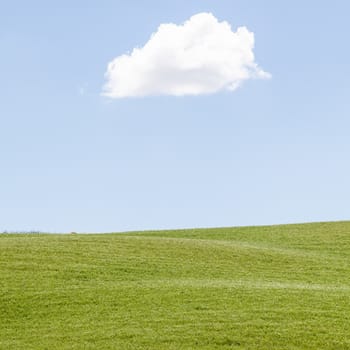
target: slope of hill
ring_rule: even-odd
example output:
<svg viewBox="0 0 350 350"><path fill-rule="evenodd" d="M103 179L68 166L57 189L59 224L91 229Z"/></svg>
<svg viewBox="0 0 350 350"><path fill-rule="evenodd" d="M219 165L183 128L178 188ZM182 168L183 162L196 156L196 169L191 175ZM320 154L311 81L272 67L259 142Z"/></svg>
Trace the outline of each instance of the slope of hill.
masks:
<svg viewBox="0 0 350 350"><path fill-rule="evenodd" d="M135 232L123 234L83 235L6 234L0 235L0 349L12 350L49 349L165 349L350 349L350 222L290 225L145 232Z"/></svg>

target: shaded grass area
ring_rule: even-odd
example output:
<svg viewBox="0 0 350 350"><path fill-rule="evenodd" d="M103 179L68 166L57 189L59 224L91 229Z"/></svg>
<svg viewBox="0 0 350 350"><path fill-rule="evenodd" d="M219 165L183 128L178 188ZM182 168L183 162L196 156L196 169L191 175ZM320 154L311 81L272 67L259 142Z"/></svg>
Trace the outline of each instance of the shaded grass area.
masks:
<svg viewBox="0 0 350 350"><path fill-rule="evenodd" d="M350 349L350 222L255 227L165 231L99 235L48 235L38 234L16 235L0 234L0 349Z"/></svg>

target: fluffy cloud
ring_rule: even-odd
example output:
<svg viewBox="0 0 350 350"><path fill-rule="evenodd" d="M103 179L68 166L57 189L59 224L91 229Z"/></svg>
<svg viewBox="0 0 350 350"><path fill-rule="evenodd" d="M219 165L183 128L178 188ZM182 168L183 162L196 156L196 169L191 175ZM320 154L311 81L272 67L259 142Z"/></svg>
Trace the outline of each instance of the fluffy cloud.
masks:
<svg viewBox="0 0 350 350"><path fill-rule="evenodd" d="M113 98L117 98L156 95L176 95L174 96L209 94L224 90L234 90L246 80L254 78L270 78L269 73L264 72L255 62L253 50L254 46L254 34L245 27L239 27L236 32L232 31L230 24L226 22L219 22L211 13L200 13L193 16L182 25L170 24L161 24L156 32L142 48L135 48L130 55L126 54L117 57L108 64L108 68L105 74L107 81L104 87L103 95Z"/></svg>

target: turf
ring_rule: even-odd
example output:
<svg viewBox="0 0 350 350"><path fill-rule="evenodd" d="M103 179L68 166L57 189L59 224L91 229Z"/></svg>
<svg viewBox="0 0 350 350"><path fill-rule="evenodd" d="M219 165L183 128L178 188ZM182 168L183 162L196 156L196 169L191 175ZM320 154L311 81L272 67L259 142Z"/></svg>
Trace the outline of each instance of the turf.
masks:
<svg viewBox="0 0 350 350"><path fill-rule="evenodd" d="M291 225L145 232L135 232L120 234L87 235L0 234L0 349L12 350L33 349L168 349L350 349L350 222Z"/></svg>

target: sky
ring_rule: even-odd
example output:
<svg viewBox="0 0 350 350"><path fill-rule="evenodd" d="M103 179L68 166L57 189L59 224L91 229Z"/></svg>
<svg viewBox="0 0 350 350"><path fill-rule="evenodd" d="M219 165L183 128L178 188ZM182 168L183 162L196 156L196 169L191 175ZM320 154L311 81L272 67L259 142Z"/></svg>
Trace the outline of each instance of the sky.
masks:
<svg viewBox="0 0 350 350"><path fill-rule="evenodd" d="M91 232L114 232L134 230L257 225L350 219L350 161L350 47L348 43L350 2L337 0L330 2L309 1L211 0L87 1L23 1L0 2L0 231ZM194 26L193 18L202 20L207 24ZM188 75L183 67L192 67Z"/></svg>

